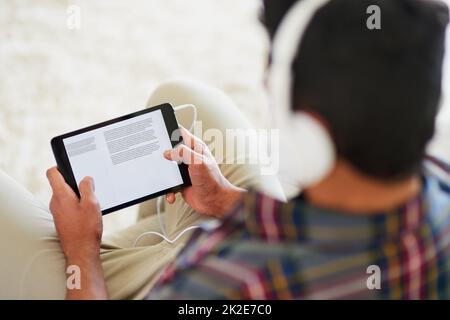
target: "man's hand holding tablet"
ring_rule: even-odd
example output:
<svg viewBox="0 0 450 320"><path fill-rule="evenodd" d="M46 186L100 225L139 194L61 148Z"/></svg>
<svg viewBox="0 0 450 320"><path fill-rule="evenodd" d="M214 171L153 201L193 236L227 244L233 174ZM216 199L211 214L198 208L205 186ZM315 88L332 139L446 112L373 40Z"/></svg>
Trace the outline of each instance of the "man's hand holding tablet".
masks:
<svg viewBox="0 0 450 320"><path fill-rule="evenodd" d="M71 299L107 298L106 287L103 276L99 254L101 239L103 233L101 204L98 200L97 191L97 182L90 176L82 177L76 188L66 183L67 180L55 166L47 171L47 176L53 192L50 204L50 208L68 267L74 265L83 270L81 282L87 284L80 290L68 290L66 298ZM193 209L199 213L220 217L227 213L239 200L245 191L231 184L222 174L210 151L206 145L187 130L181 127L179 141L183 139L184 143L173 143L172 147L161 151L160 160L172 165L185 167L189 183L180 188L174 188L165 193L167 201L172 204L175 200L175 192L181 191L183 198ZM142 131L141 128L115 130L115 140L137 134L133 131ZM91 152L93 148L86 146L93 142L89 140L90 143L83 142L74 149L85 149L71 154L77 155ZM52 142L54 150L58 151L61 146L54 138ZM154 175L161 174L157 171L153 173L150 161L146 169ZM102 144L95 137L96 147ZM56 161L60 164L64 164L58 156ZM108 139L102 131L103 137ZM173 131L168 129L172 136Z"/></svg>
<svg viewBox="0 0 450 320"><path fill-rule="evenodd" d="M103 214L165 194L167 202L171 204L175 201L175 193L180 191L185 201L197 212L217 217L223 216L238 202L245 190L232 185L222 174L213 156L205 143L184 128L178 126L171 106L167 104L145 110L73 132L52 139L52 145L58 166L47 170L47 176L53 191L50 207L64 252L73 256L81 248L98 252L102 232L101 213ZM81 245L84 241L92 245ZM121 189L125 194L117 194ZM110 203L108 208L104 203ZM99 194L99 187L103 189Z"/></svg>
<svg viewBox="0 0 450 320"><path fill-rule="evenodd" d="M47 177L51 186L53 193L50 203L50 209L54 217L55 223L61 242L64 251L67 256L77 255L78 250L98 251L102 232L101 214L100 207L95 192L95 181L90 177L84 177L78 187L80 197L78 197L72 188L67 184L59 171L55 166L47 170ZM181 190L182 197L196 212L220 217L227 213L240 199L245 190L232 185L222 174L209 149L203 142L184 128L180 127L184 142L173 149L169 149L164 152L165 161L173 161L182 162L187 165L192 185ZM165 196L169 203L173 203L175 199L175 193L169 193Z"/></svg>
<svg viewBox="0 0 450 320"><path fill-rule="evenodd" d="M188 170L191 182L191 186L185 188L180 191L185 201L198 213L220 217L229 212L241 197L245 190L232 185L223 175L209 149L203 141L196 137L183 127L180 128L184 143L174 149L165 151L164 156L166 159L184 163L188 166ZM176 199L174 193L170 193L166 195L166 199L169 203L173 203Z"/></svg>

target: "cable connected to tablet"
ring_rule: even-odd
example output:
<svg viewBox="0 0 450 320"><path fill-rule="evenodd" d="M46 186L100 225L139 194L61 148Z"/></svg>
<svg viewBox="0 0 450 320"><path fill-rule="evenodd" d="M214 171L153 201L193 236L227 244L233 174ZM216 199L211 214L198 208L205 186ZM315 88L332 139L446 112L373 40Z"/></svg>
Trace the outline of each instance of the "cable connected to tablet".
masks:
<svg viewBox="0 0 450 320"><path fill-rule="evenodd" d="M190 127L189 127L188 131L192 132L194 129L195 124L197 119L197 110L195 106L196 105L190 104L182 104L184 105L180 105L173 108L175 112L185 109L189 109L188 108L192 109L193 113L193 120Z"/></svg>
<svg viewBox="0 0 450 320"><path fill-rule="evenodd" d="M161 208L163 197L158 197L156 200L156 208L159 224L161 229L161 233L154 231L150 231L142 233L134 242L133 247L135 247L143 237L150 235L154 235L158 236L168 243L173 244L179 239L187 232L194 229L200 228L200 226L192 226L188 227L179 233L174 239L170 239L168 236L164 221L163 220L161 212ZM193 120L188 130L192 133L194 128L197 117L197 110L194 104L185 104L184 105L180 105L173 108L175 112L185 109L189 108L193 110Z"/></svg>

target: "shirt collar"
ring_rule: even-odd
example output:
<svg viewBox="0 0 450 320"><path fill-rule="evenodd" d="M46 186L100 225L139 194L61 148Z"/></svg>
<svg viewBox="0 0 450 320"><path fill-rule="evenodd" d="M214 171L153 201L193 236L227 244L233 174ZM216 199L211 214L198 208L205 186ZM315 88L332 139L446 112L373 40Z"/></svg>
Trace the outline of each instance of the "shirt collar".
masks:
<svg viewBox="0 0 450 320"><path fill-rule="evenodd" d="M394 239L402 233L415 230L421 226L428 204L425 195L427 191L427 180L423 178L423 185L422 192L395 210L370 215L364 214L353 214L342 212L322 209L311 205L301 196L287 203L280 202L255 191L250 191L243 202L245 215L243 219L249 236L258 238L270 242L308 241L313 244L319 244L365 246L376 244L381 239Z"/></svg>

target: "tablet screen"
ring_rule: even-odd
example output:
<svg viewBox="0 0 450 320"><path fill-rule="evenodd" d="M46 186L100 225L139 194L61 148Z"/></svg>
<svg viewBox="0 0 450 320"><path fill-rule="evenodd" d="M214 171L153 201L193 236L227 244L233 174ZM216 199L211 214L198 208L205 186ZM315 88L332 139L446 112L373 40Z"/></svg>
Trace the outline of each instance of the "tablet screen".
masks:
<svg viewBox="0 0 450 320"><path fill-rule="evenodd" d="M94 180L96 195L102 210L104 210L183 184L183 179L177 163L166 160L163 156L163 152L172 148L170 139L161 110L157 110L86 132L66 138L62 140L77 184L86 176L91 176Z"/></svg>

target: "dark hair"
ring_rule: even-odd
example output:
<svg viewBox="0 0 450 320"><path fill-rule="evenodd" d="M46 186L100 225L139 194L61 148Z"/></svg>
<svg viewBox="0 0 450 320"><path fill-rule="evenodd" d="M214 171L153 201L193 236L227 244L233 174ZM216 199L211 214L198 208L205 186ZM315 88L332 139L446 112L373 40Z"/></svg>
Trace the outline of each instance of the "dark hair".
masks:
<svg viewBox="0 0 450 320"><path fill-rule="evenodd" d="M441 94L442 65L445 47L445 31L448 20L448 8L440 2L428 0L333 0L316 13L305 35L293 66L294 75L293 98L295 110L307 109L317 114L325 120L336 145L338 155L367 175L386 180L402 179L419 172L426 145L433 135L435 119ZM295 0L264 0L263 21L272 39L281 20ZM378 5L381 10L381 30L369 30L365 24L369 16L366 12L369 5Z"/></svg>

